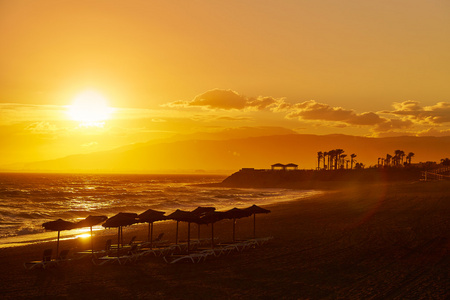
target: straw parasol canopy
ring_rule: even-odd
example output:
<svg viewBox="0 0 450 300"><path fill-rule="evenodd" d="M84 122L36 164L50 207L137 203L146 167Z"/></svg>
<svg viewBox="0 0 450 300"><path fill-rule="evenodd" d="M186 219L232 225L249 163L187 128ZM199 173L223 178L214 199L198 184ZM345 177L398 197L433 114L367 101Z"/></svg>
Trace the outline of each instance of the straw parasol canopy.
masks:
<svg viewBox="0 0 450 300"><path fill-rule="evenodd" d="M92 231L92 227L101 223L108 219L108 217L106 216L94 216L90 215L84 219L80 221L75 224L75 228L79 228L90 227L91 239L91 245L92 253L94 252L93 237L92 239L93 234Z"/></svg>
<svg viewBox="0 0 450 300"><path fill-rule="evenodd" d="M137 219L138 215L135 213L125 213L121 212L109 218L102 224L103 227L108 228L113 228L117 227L118 229L118 249L120 244L121 246L122 228L124 226L128 226L137 223Z"/></svg>
<svg viewBox="0 0 450 300"><path fill-rule="evenodd" d="M195 214L199 217L201 217L206 214L212 212L216 210L216 208L214 207L204 207L200 206L198 207L191 212ZM199 240L200 238L200 228L201 224L204 224L201 222L197 222L198 230L198 234L197 236Z"/></svg>
<svg viewBox="0 0 450 300"><path fill-rule="evenodd" d="M178 209L177 210L166 217L169 219L175 220L177 221L176 234L176 244L178 244L178 229L179 223L180 221L187 222L188 224L188 251L189 253L190 243L190 224L193 222L197 222L199 221L199 217L195 214L191 212Z"/></svg>
<svg viewBox="0 0 450 300"><path fill-rule="evenodd" d="M200 219L200 223L205 224L211 224L211 247L214 248L214 223L215 223L227 217L225 212L211 211L202 215Z"/></svg>
<svg viewBox="0 0 450 300"><path fill-rule="evenodd" d="M234 220L233 221L233 243L235 240L235 229L236 219L238 219L251 216L253 214L249 212L235 207L235 208L232 209L225 212L226 216L226 218Z"/></svg>
<svg viewBox="0 0 450 300"><path fill-rule="evenodd" d="M214 207L204 207L200 206L198 207L191 212L195 214L201 216L208 213L216 210L216 208Z"/></svg>
<svg viewBox="0 0 450 300"><path fill-rule="evenodd" d="M48 222L42 224L42 225L46 230L57 231L58 231L56 256L57 255L59 255L59 247L60 231L74 229L75 225L74 223L60 219L57 220Z"/></svg>
<svg viewBox="0 0 450 300"><path fill-rule="evenodd" d="M264 213L266 214L271 212L271 211L260 207L254 204L253 205L249 207L244 209L244 210L253 214L253 220L254 224L253 229L253 235L255 239L256 237L256 214L260 214Z"/></svg>
<svg viewBox="0 0 450 300"><path fill-rule="evenodd" d="M168 219L167 218L164 214L165 214L165 212L153 210L154 209L149 209L144 212L138 215L138 221L142 223L148 223L149 225L148 236L148 240L150 243L150 249L152 248L153 240L153 223L157 221L160 221Z"/></svg>

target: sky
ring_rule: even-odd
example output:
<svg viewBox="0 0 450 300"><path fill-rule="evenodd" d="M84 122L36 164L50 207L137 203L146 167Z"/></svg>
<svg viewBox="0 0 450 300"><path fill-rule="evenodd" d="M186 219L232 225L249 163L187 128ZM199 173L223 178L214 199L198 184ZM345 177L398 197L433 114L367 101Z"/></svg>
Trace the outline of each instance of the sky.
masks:
<svg viewBox="0 0 450 300"><path fill-rule="evenodd" d="M343 134L377 137L410 135L415 136L450 136L450 2L446 0L356 0L234 1L196 0L186 1L116 0L0 0L0 137L2 142L0 164L33 161L112 149L125 145L198 132L213 132L245 127L271 128L305 134Z"/></svg>

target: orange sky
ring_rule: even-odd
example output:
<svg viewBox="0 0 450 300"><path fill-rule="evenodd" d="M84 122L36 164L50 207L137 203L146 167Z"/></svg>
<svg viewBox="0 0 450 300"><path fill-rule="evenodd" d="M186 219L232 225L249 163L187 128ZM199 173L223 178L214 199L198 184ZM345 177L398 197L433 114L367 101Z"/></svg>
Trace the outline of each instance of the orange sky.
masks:
<svg viewBox="0 0 450 300"><path fill-rule="evenodd" d="M375 1L355 0L230 1L70 0L0 0L0 135L2 142L0 164L53 158L73 154L110 149L127 144L168 137L179 134L258 126L282 127L301 133L325 134L334 133L370 136L421 135L450 135L450 2L443 0L379 0ZM82 91L96 90L115 108L110 119L103 122L102 127L83 127L68 117L67 108Z"/></svg>

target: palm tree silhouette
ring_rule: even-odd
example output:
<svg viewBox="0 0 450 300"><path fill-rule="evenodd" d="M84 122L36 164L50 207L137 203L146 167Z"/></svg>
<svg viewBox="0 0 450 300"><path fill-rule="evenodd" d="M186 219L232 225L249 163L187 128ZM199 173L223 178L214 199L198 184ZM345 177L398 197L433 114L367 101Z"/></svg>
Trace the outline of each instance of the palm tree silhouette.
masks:
<svg viewBox="0 0 450 300"><path fill-rule="evenodd" d="M441 164L447 166L449 166L450 164L450 159L448 158L443 158L445 159L441 159Z"/></svg>
<svg viewBox="0 0 450 300"><path fill-rule="evenodd" d="M347 156L346 154L342 154L340 157L340 168L344 168L345 166L345 157L347 157ZM347 168L348 170L348 166L347 164Z"/></svg>
<svg viewBox="0 0 450 300"><path fill-rule="evenodd" d="M329 158L328 165L329 163L329 167L330 171L332 168L333 170L334 160L336 156L336 152L335 150L331 150L329 151L328 152Z"/></svg>
<svg viewBox="0 0 450 300"><path fill-rule="evenodd" d="M323 152L319 151L320 152L317 152L318 161L318 165L317 169L320 170L320 164L321 160L325 157L324 156Z"/></svg>
<svg viewBox="0 0 450 300"><path fill-rule="evenodd" d="M354 158L358 155L354 154L352 154L350 155L351 159L351 169L353 169Z"/></svg>
<svg viewBox="0 0 450 300"><path fill-rule="evenodd" d="M389 154L387 154L385 160L385 162L386 166L390 166L390 164L392 156Z"/></svg>
<svg viewBox="0 0 450 300"><path fill-rule="evenodd" d="M412 158L415 154L413 152L409 152L407 156L406 155L406 160L407 160L409 165L411 165L411 160Z"/></svg>
<svg viewBox="0 0 450 300"><path fill-rule="evenodd" d="M335 169L338 169L338 161L340 164L340 159L341 155L345 152L344 151L343 149L336 149L335 152L336 157L335 160Z"/></svg>

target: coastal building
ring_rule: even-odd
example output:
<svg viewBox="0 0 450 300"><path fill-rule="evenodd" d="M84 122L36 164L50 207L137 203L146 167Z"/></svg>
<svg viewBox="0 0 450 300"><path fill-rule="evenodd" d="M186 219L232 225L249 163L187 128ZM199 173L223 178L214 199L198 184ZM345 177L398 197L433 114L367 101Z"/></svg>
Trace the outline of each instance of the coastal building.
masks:
<svg viewBox="0 0 450 300"><path fill-rule="evenodd" d="M298 169L298 165L293 163L285 164L278 163L271 165L271 169L274 170L280 170L284 171L289 170L296 170Z"/></svg>

